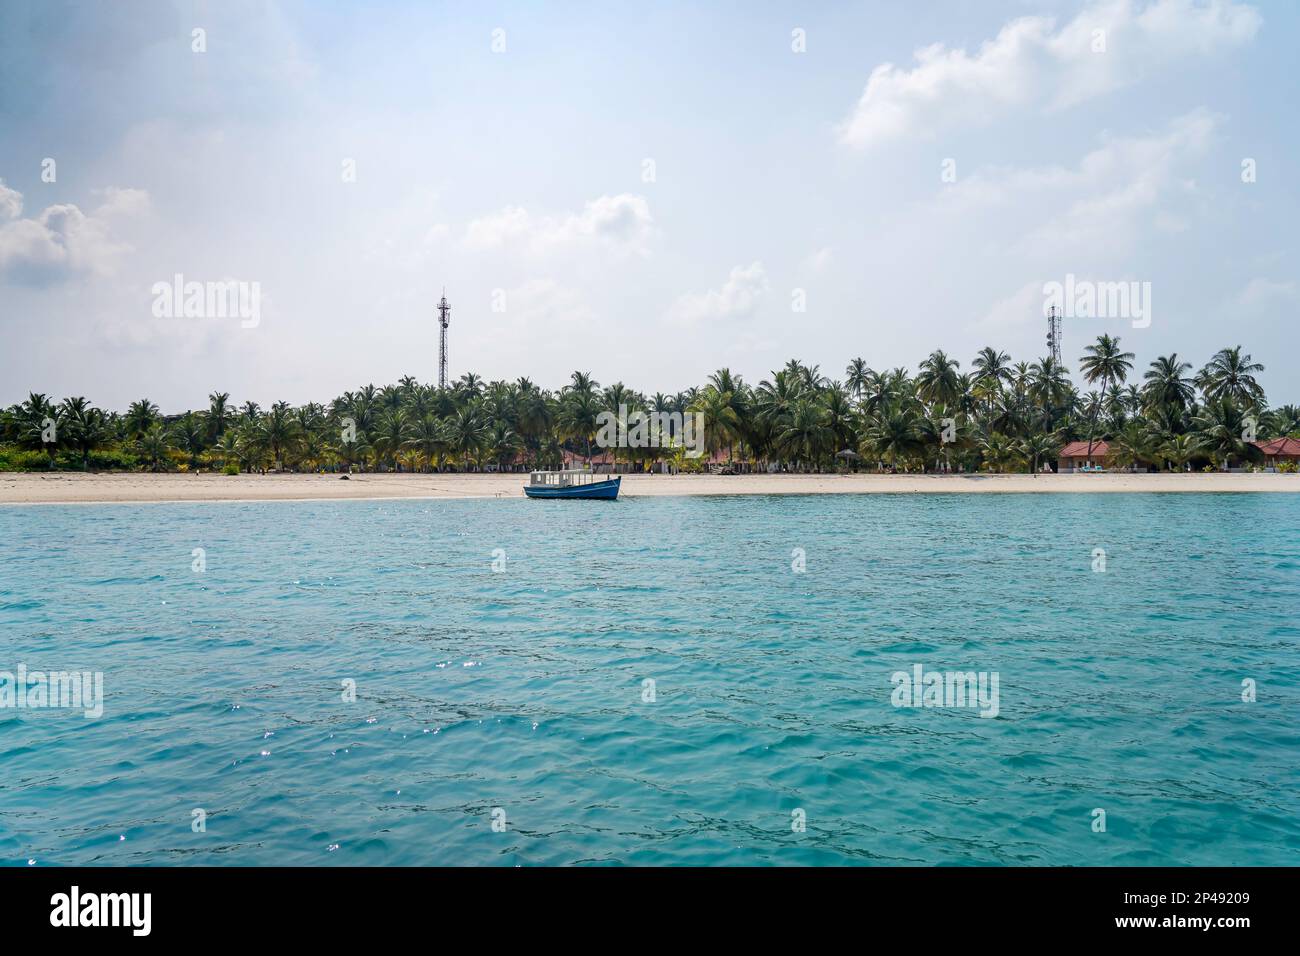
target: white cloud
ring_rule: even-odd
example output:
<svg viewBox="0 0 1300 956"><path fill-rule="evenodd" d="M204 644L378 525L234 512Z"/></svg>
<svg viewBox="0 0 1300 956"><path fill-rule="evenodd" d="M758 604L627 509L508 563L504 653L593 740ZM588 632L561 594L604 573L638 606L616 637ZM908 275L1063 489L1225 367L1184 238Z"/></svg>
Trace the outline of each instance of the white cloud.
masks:
<svg viewBox="0 0 1300 956"><path fill-rule="evenodd" d="M150 201L148 193L141 189L117 187L110 187L95 192L103 198L103 202L95 211L94 216L102 220L122 216L139 216L150 210Z"/></svg>
<svg viewBox="0 0 1300 956"><path fill-rule="evenodd" d="M1021 109L1056 110L1132 84L1145 73L1194 56L1207 56L1251 41L1262 21L1255 8L1228 0L1160 0L1142 7L1128 0L1109 0L1090 6L1057 31L1052 17L1025 17L1011 21L973 53L936 44L915 51L916 66L909 71L888 63L875 67L853 112L837 127L840 141L861 149L913 135L932 137L943 129L984 125ZM1094 49L1100 37L1105 49Z"/></svg>
<svg viewBox="0 0 1300 956"><path fill-rule="evenodd" d="M1100 147L1083 155L1075 166L982 169L939 193L932 208L946 216L942 222L930 221L930 230L954 231L961 222L977 222L983 249L1013 256L1020 274L1040 272L1041 277L1017 286L1015 291L995 302L974 326L989 331L1025 329L1042 324L1046 301L1042 287L1046 281L1064 282L1067 272L1081 280L1110 281L1148 276L1129 276L1129 267L1162 234L1185 230L1198 208L1199 190L1186 169L1207 151L1218 127L1218 118L1199 110L1173 120L1162 130L1139 136L1108 138ZM1265 294L1265 285L1241 293Z"/></svg>
<svg viewBox="0 0 1300 956"><path fill-rule="evenodd" d="M745 267L736 265L721 288L686 295L677 300L669 312L669 320L677 324L689 325L706 321L744 318L753 315L770 288L767 275L761 262L756 261Z"/></svg>
<svg viewBox="0 0 1300 956"><path fill-rule="evenodd" d="M1041 254L1102 247L1121 252L1152 228L1168 233L1186 228L1187 197L1197 192L1196 182L1184 171L1190 161L1204 154L1219 126L1219 118L1199 110L1173 120L1164 130L1140 136L1108 138L1103 145L1083 156L1076 167L994 168L980 170L940 193L936 204L956 217L966 217L978 210L1031 211L1034 223L1014 223L1019 233L1015 245L1023 251Z"/></svg>
<svg viewBox="0 0 1300 956"><path fill-rule="evenodd" d="M496 213L471 221L466 228L465 243L472 248L489 249L517 243L525 245L533 252L541 253L576 242L591 241L613 248L640 253L646 252L646 244L654 232L653 218L644 197L626 193L613 196L602 196L585 204L581 212L558 217L535 217L522 207L509 206Z"/></svg>
<svg viewBox="0 0 1300 956"><path fill-rule="evenodd" d="M20 218L23 206L22 195L0 183L0 210L8 221L0 223L0 276L26 285L43 285L76 275L111 273L115 259L131 248L113 238L112 227L117 220L144 212L149 206L148 194L141 190L113 188L101 191L105 201L88 215L75 204L53 204L33 218Z"/></svg>
<svg viewBox="0 0 1300 956"><path fill-rule="evenodd" d="M466 228L466 244L478 248L489 248L499 246L528 236L533 231L533 223L527 211L521 207L510 206L496 213L471 221Z"/></svg>
<svg viewBox="0 0 1300 956"><path fill-rule="evenodd" d="M17 217L21 214L23 207L22 194L8 187L0 179L0 219L12 219Z"/></svg>

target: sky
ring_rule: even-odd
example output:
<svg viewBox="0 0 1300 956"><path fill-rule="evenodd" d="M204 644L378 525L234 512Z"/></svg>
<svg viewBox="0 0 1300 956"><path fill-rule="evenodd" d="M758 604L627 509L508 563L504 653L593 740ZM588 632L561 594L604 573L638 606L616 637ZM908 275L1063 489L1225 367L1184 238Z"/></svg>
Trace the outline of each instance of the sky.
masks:
<svg viewBox="0 0 1300 956"><path fill-rule="evenodd" d="M1298 401L1300 74L1300 4L1225 0L1104 0L1100 2L590 3L77 2L6 0L0 6L0 405L37 393L83 396L114 410L146 396L168 413L206 406L209 392L228 391L235 402L324 401L365 384L437 379L437 298L450 300L449 372L562 386L576 369L650 393L681 391L724 365L755 384L794 357L839 380L855 356L875 368L914 367L936 348L968 364L988 344L1027 362L1043 356L1048 283L1138 283L1146 317L1073 315L1064 320L1064 361L1070 369L1099 333L1118 335L1142 367L1170 351L1200 367L1219 348L1239 344L1267 367L1260 377L1273 405ZM158 284L237 282L258 294L256 321L160 307Z"/></svg>

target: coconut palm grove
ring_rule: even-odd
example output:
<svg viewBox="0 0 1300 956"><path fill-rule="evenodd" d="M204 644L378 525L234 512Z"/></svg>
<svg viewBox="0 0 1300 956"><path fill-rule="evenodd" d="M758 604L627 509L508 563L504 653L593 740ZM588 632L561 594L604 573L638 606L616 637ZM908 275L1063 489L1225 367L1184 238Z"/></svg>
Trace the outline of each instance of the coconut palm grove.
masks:
<svg viewBox="0 0 1300 956"><path fill-rule="evenodd" d="M1198 370L1178 354L1157 357L1142 370L1117 337L1102 335L1084 350L1077 367L1089 390L1080 392L1065 367L1048 358L1023 363L992 347L982 349L967 365L937 350L912 372L904 368L874 370L860 357L848 363L841 381L794 359L755 386L722 367L704 385L673 394L637 392L620 382L602 386L590 373L577 371L556 391L524 379L486 382L471 372L443 390L408 377L386 386L366 385L323 404L237 404L227 392L212 392L207 408L166 415L146 397L122 411L100 409L83 397L52 398L38 393L0 413L0 470L268 471L490 471L561 467L568 461L591 461L602 411L702 412L708 457L688 458L680 444L665 438L660 447L609 449L615 468L640 471L660 462L686 472L714 467L761 471L1036 472L1054 466L1056 454L1069 442L1105 443L1108 467L1137 470L1207 470L1253 466L1261 459L1255 440L1300 435L1300 406L1270 407L1255 375L1264 368L1239 346L1221 349Z"/></svg>

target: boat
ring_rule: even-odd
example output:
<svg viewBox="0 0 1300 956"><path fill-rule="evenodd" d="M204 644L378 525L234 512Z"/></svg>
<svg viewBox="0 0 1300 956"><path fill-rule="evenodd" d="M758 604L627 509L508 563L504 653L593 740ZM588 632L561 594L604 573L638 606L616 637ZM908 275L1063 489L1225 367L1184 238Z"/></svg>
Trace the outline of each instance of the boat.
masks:
<svg viewBox="0 0 1300 956"><path fill-rule="evenodd" d="M523 487L527 497L538 498L587 499L616 500L622 476L601 479L589 470L564 470L560 471L535 471L530 474L530 482Z"/></svg>

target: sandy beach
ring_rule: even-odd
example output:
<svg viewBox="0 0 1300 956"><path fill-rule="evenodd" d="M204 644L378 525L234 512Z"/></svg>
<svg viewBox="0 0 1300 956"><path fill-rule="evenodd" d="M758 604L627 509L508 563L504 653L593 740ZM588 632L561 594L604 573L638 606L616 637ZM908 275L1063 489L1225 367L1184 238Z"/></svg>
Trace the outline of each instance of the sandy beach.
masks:
<svg viewBox="0 0 1300 956"><path fill-rule="evenodd" d="M0 504L62 504L357 499L522 497L526 474L360 474L343 481L339 476L310 474L261 475L16 473L0 475ZM643 496L869 493L1278 492L1300 492L1300 474L1190 474L952 475L637 475L624 476L621 494L626 497Z"/></svg>

